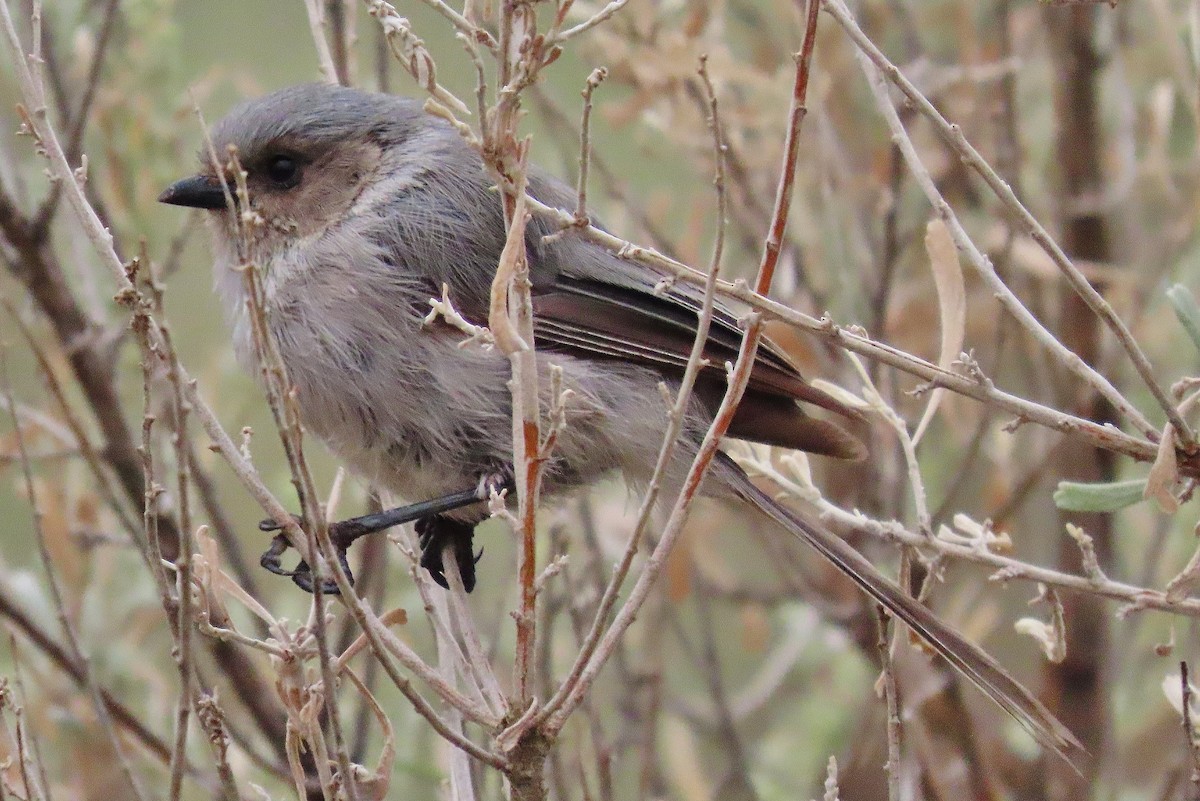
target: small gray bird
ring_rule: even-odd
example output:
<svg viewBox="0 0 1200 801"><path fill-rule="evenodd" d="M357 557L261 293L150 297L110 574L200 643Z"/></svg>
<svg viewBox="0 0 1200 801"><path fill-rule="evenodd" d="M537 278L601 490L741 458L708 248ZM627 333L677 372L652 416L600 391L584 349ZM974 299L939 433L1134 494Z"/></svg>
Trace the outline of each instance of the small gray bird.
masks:
<svg viewBox="0 0 1200 801"><path fill-rule="evenodd" d="M218 175L206 156L200 173L171 185L160 201L207 210L213 234L216 285L229 317L237 352L248 365L254 357L240 265L246 260L260 265L270 328L296 393L304 424L358 473L410 500L458 498L417 520L425 565L442 584L442 546L451 545L465 579L475 581L469 534L488 514L474 487L505 484L512 473L512 429L509 360L497 351L460 345L465 335L448 323L423 321L444 285L457 312L474 324L487 324L490 283L507 236L500 201L476 153L447 122L425 113L416 100L316 84L292 87L239 106L212 130L218 154L233 146L247 175L249 204L259 223L247 227L243 246ZM551 365L562 369L562 385L570 390L565 424L544 475L544 494L551 499L619 470L634 489L649 480L661 442L666 414L659 383L677 387L694 340L702 294L679 283L655 292L663 276L571 233L547 240L551 225L534 218L525 235L535 315L536 348L544 405L548 404ZM825 556L877 602L890 609L962 673L1060 755L1081 748L1071 734L990 656L946 626L832 532L773 501L728 457L716 461L704 487L707 494L746 501ZM852 418L856 413L806 382L783 350L766 341L729 431L729 436L841 458L862 458L864 447L838 424L805 413L800 401ZM679 484L726 388L725 362L735 358L742 336L733 310L718 303L676 461L666 479ZM570 210L576 201L572 189L534 168L527 191L546 204Z"/></svg>

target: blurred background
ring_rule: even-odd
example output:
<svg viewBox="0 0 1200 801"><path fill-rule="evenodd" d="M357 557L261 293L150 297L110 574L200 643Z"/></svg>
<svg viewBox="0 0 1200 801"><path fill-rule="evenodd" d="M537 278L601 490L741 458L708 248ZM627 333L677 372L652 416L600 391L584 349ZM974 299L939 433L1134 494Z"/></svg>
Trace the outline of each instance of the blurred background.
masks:
<svg viewBox="0 0 1200 801"><path fill-rule="evenodd" d="M1013 1L865 0L852 8L865 32L972 142L1131 327L1164 387L1197 372L1197 349L1167 299L1170 285L1194 295L1200 272L1194 224L1200 193L1200 10L1184 0L1100 3ZM775 541L760 521L702 500L659 588L550 758L552 798L820 798L829 757L837 757L842 799L887 798L885 708L877 693L876 614L848 583L810 553ZM65 605L96 678L152 735L169 744L179 681L155 584L119 523L142 515L113 437L138 445L143 405L141 358L112 283L63 201L48 212L44 238L27 243L49 188L43 162L18 128L19 87L7 49L0 72L0 295L4 361L33 470L49 555L64 584ZM51 121L87 155L88 191L125 260L144 250L164 278L165 314L182 360L232 435L250 427L253 462L277 496L294 505L290 476L260 390L235 361L212 287L207 231L184 211L154 202L163 187L195 170L203 133L192 106L211 124L239 100L321 76L303 3L293 0L55 0L42 18ZM705 269L714 241L713 145L696 67L706 53L728 145L726 276L752 277L773 204L801 13L784 0L635 2L572 44L523 99L536 162L572 182L578 172L580 91L595 66L611 71L595 96L590 207L613 232ZM1197 798L1184 731L1162 688L1198 650L1195 617L1137 610L1085 593L1063 593L1067 659L1054 665L1012 623L1022 616L1049 617L1030 581L993 582L987 567L940 559L928 604L1027 683L1072 728L1096 758L1077 774L1041 754L1014 722L904 642L897 665L904 716L903 798ZM788 241L772 297L936 362L942 321L924 239L931 211L882 121L844 30L821 14ZM1175 486L1183 505L1172 515L1145 501L1114 512L1068 513L1054 506L1059 481L1111 482L1144 478L1149 468L948 392L917 451L934 530L962 513L1010 535L1016 559L1079 574L1079 549L1063 523L1082 525L1110 578L1158 590L1183 568L1196 544L1190 482ZM0 648L1 673L9 728L19 706L54 798L118 798L127 793L86 693L35 632L63 641L37 544L11 418L0 425L0 614L12 634ZM1008 285L1059 339L1103 374L1158 427L1164 418L1114 339L1066 286L1051 261L920 115L902 103L901 115L934 182ZM570 556L567 570L547 587L540 654L547 682L567 668L609 569L629 535L638 504L616 480L541 516L540 554ZM999 388L1050 407L1129 427L1001 310L989 290L967 269L964 347ZM193 425L197 521L217 530L224 567L277 617L304 621L311 599L257 566L262 512ZM228 759L248 798L253 783L275 798L289 795L267 658L245 651L261 682L247 689L219 656L199 655L197 673L216 689L233 739ZM855 466L812 461L818 486L834 505L917 528L910 482L897 436L878 420L861 426L872 456ZM516 556L507 528L493 521L475 539L485 550L471 607L501 676L511 660ZM377 689L398 736L388 798L444 797L448 749L390 685ZM379 538L351 556L379 607L410 610L402 636L425 653L433 642L403 552ZM425 2L395 2L437 61L439 81L464 100L473 97L475 72L447 21ZM391 60L365 7L355 4L354 84L417 96L415 81ZM842 351L810 335L777 326L771 332L815 375L861 395L864 383ZM928 399L917 378L868 361L865 368L883 398L913 429ZM382 739L350 693L342 699L358 761L372 762ZM166 770L144 738L121 731L147 787L164 796ZM81 376L81 348L116 395L106 419ZM890 574L898 549L858 532L846 533ZM331 485L338 464L315 442L307 449L322 493ZM369 488L349 479L336 517L365 510ZM6 0L25 44L31 39L27 0ZM176 458L162 429L154 442L164 477ZM479 797L500 797L498 775L478 769ZM93 444L103 482L80 449L72 421ZM193 735L189 756L211 773L204 737ZM12 762L0 772L6 793L21 794ZM353 623L338 609L334 632L347 643ZM253 617L231 603L239 629L254 631ZM582 19L602 4L576 2L572 18ZM184 796L205 797L204 783L187 781ZM71 298L72 318L46 297ZM44 265L65 282L48 290Z"/></svg>

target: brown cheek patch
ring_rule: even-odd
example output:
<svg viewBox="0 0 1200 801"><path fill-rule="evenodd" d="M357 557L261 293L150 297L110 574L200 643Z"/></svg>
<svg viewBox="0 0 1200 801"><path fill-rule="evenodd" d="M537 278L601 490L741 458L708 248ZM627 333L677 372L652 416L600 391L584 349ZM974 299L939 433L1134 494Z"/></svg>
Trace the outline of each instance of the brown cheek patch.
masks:
<svg viewBox="0 0 1200 801"><path fill-rule="evenodd" d="M301 235L311 234L340 219L352 205L375 172L381 160L381 149L373 143L364 143L351 147L342 149L332 157L311 163L305 167L305 173L297 192L293 195L295 218Z"/></svg>

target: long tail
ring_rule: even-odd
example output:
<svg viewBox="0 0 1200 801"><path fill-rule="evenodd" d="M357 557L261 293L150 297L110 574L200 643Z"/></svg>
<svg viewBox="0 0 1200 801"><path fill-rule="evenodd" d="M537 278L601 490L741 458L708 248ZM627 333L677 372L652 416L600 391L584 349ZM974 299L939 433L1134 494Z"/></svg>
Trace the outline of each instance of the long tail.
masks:
<svg viewBox="0 0 1200 801"><path fill-rule="evenodd" d="M1075 767L1075 760L1087 754L1084 748L1068 729L1032 694L988 654L943 623L926 608L880 572L864 557L838 536L821 525L808 521L780 504L752 483L746 473L727 456L720 460L730 471L721 470L735 495L759 509L790 533L813 547L854 582L870 597L900 619L930 645L940 656L1027 729L1036 740Z"/></svg>

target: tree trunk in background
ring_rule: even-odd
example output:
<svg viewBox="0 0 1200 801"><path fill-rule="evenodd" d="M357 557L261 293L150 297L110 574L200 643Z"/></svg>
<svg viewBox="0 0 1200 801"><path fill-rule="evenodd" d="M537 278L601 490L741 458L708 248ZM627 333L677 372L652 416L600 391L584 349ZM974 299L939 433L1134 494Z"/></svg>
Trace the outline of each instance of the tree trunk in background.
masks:
<svg viewBox="0 0 1200 801"><path fill-rule="evenodd" d="M1101 65L1093 44L1097 14L1111 9L1089 6L1045 8L1045 15L1054 68L1057 150L1063 201L1062 244L1070 257L1105 262L1112 258L1106 223L1097 211L1080 211L1078 200L1103 194L1101 135L1096 107ZM1106 665L1110 643L1107 604L1098 596L1069 594L1063 596L1067 625L1067 656L1060 665L1047 664L1044 673L1043 701L1073 731L1093 757L1079 776L1055 757L1045 758L1045 798L1077 801L1090 797L1111 726ZM1059 339L1089 364L1096 364L1103 333L1101 323L1078 296L1063 285ZM1063 442L1057 478L1091 482L1114 480L1113 455L1088 446L1077 440ZM1103 514L1060 513L1060 522L1078 525L1093 537L1101 566L1107 569L1113 560L1111 515ZM1068 392L1062 396L1076 414L1101 422L1116 422L1112 409L1099 396L1064 376ZM1081 573L1081 554L1074 541L1060 528L1058 569Z"/></svg>

